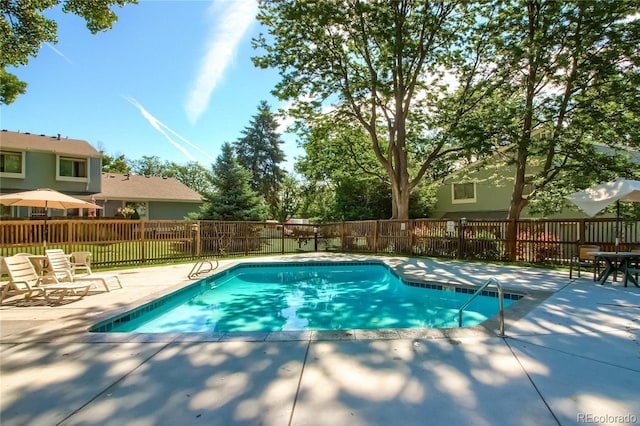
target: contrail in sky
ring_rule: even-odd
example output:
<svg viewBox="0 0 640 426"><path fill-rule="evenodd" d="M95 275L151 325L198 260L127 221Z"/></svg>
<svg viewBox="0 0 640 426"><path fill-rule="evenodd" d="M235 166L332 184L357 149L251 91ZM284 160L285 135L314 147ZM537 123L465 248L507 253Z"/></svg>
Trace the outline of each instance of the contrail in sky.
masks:
<svg viewBox="0 0 640 426"><path fill-rule="evenodd" d="M125 100L137 108L144 118L174 146L179 150L191 161L198 161L182 144L173 139L172 135L189 146L197 150L210 160L215 161L215 158L199 147L173 130L150 113L135 99L127 96L122 96Z"/></svg>
<svg viewBox="0 0 640 426"><path fill-rule="evenodd" d="M43 43L48 47L55 53L64 59L70 64L73 64L73 62L58 49L50 43L46 42Z"/></svg>
<svg viewBox="0 0 640 426"><path fill-rule="evenodd" d="M216 18L212 24L213 30L208 36L206 51L199 70L185 103L185 111L191 123L196 123L208 106L211 95L222 78L227 67L234 59L239 43L254 21L258 9L256 0L235 0L213 2L210 8L211 15Z"/></svg>

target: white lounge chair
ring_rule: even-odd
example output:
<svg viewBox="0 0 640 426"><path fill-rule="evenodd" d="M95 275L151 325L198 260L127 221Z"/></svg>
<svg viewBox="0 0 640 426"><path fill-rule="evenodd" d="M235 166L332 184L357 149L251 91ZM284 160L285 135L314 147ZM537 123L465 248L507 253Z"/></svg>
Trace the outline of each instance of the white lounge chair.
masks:
<svg viewBox="0 0 640 426"><path fill-rule="evenodd" d="M21 255L16 255L3 258L10 281L5 287L0 295L0 302L10 295L25 294L25 299L29 299L35 296L43 295L46 300L52 302L59 302L68 296L76 296L83 297L87 295L90 287L96 282L87 281L79 283L75 283L69 282L65 283L43 284L42 279L27 256Z"/></svg>
<svg viewBox="0 0 640 426"><path fill-rule="evenodd" d="M50 249L45 251L47 258L47 270L46 274L51 277L57 282L98 281L102 283L106 291L110 291L109 282L114 282L121 288L123 287L117 274L102 274L102 273L83 275L74 275L72 266L69 255L65 254L63 250L59 249Z"/></svg>

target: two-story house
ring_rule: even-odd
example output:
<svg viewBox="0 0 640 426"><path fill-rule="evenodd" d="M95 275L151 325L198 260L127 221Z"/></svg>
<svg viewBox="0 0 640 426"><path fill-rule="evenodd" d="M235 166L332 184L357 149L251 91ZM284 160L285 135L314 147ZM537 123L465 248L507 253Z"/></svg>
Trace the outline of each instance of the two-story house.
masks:
<svg viewBox="0 0 640 426"><path fill-rule="evenodd" d="M31 190L39 188L51 188L75 197L85 199L100 191L101 181L101 154L86 141L57 136L48 136L2 130L0 134L0 193L10 193ZM21 217L43 216L48 213L41 209L21 207L4 208L2 216ZM65 212L50 210L48 216L63 216Z"/></svg>
<svg viewBox="0 0 640 426"><path fill-rule="evenodd" d="M508 212L513 189L515 172L515 165L512 160L512 152L506 148L487 158L472 163L454 172L442 181L437 190L437 200L433 214L434 218L459 219L463 218L472 219L506 219ZM583 218L587 215L571 203L567 202L565 208L560 212L549 217L558 219L571 218ZM630 161L636 164L640 164L640 152L623 150L624 154L628 156ZM530 158L528 166L529 170L536 171L542 167L542 159ZM621 152L603 145L597 145L595 150L610 155ZM524 219L540 217L531 213L526 206L520 217ZM525 185L524 192L530 194L532 187Z"/></svg>
<svg viewBox="0 0 640 426"><path fill-rule="evenodd" d="M181 220L189 213L198 211L202 203L202 198L199 194L173 178L146 178L102 173L102 154L86 141L57 136L40 135L2 130L0 134L0 193L4 194L43 188L50 188L75 197L102 205L103 209L95 211L72 209L66 211L51 209L45 212L42 208L0 206L0 216L15 218L75 216L88 217L92 216L113 217L128 207L135 208L140 219L166 219Z"/></svg>

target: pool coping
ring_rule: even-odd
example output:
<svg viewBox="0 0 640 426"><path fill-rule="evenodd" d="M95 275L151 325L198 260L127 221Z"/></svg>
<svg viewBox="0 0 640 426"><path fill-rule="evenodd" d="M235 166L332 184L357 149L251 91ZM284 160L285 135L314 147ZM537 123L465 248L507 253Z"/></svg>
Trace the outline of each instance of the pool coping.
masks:
<svg viewBox="0 0 640 426"><path fill-rule="evenodd" d="M448 339L498 336L500 322L498 313L479 324L471 327L441 328L409 328L326 330L231 332L200 332L154 333L91 331L98 325L125 315L144 306L188 287L196 282L241 266L260 266L264 264L283 264L310 263L319 265L326 264L361 264L382 265L402 280L405 285L436 282L399 270L396 266L382 258L370 259L330 260L315 261L306 259L256 261L243 259L222 265L207 277L200 277L196 280L186 279L161 291L155 292L121 307L114 311L107 312L93 319L92 324L88 327L84 327L80 341L101 343L122 342L203 342L246 341L250 342L267 341L314 341L404 339ZM553 291L523 289L503 286L503 292L521 295L517 302L508 307L504 308L505 328L519 320L554 293ZM442 282L438 281L438 285L472 289L477 289L478 286L450 279Z"/></svg>

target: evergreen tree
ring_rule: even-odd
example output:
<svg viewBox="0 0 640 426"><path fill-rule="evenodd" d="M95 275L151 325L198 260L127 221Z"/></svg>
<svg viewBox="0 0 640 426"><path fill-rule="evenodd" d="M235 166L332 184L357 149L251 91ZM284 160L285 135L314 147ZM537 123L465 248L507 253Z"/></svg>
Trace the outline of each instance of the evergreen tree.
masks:
<svg viewBox="0 0 640 426"><path fill-rule="evenodd" d="M205 203L201 215L201 219L224 220L264 220L266 216L266 211L263 200L250 186L251 175L249 171L239 164L232 147L229 143L225 143L222 148L222 152L216 161L212 168L211 182L215 190L211 193L205 195Z"/></svg>
<svg viewBox="0 0 640 426"><path fill-rule="evenodd" d="M285 175L284 171L279 165L284 161L285 156L280 146L283 142L277 132L277 123L266 101L261 101L257 114L253 116L249 126L242 131L243 136L233 143L239 164L251 172L251 188L263 196L272 209L277 205L280 186Z"/></svg>

